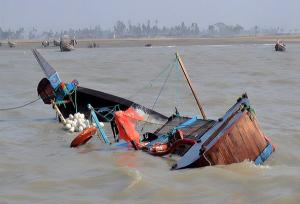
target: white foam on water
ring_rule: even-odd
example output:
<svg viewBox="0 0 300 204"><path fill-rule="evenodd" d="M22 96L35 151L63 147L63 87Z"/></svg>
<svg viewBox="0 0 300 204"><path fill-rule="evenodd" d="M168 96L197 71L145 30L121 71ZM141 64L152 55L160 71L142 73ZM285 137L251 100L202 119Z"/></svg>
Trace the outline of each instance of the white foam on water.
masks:
<svg viewBox="0 0 300 204"><path fill-rule="evenodd" d="M126 190L130 189L134 187L142 181L142 176L139 170L135 169L133 169L125 168L127 175L131 177L132 179L131 183L126 187Z"/></svg>

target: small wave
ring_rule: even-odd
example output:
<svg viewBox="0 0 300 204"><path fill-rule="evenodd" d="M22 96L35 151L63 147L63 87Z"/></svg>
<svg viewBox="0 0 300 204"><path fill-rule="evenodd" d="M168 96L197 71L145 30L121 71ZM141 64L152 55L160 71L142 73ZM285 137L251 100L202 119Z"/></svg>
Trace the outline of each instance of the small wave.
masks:
<svg viewBox="0 0 300 204"><path fill-rule="evenodd" d="M241 163L244 164L245 163L246 165L244 166L248 167L247 166L251 168L262 169L271 169L271 166L267 165L257 165L253 162L255 161L249 161L245 162Z"/></svg>
<svg viewBox="0 0 300 204"><path fill-rule="evenodd" d="M260 170L271 169L271 167L267 165L256 165L253 161L245 160L244 161L240 163L236 163L226 166L224 166L224 168L237 172L241 174L251 174L256 172L256 170Z"/></svg>
<svg viewBox="0 0 300 204"><path fill-rule="evenodd" d="M132 180L130 184L126 187L126 190L128 190L132 188L136 185L141 182L142 178L142 176L140 172L136 169L133 169L125 168L126 174L132 178Z"/></svg>

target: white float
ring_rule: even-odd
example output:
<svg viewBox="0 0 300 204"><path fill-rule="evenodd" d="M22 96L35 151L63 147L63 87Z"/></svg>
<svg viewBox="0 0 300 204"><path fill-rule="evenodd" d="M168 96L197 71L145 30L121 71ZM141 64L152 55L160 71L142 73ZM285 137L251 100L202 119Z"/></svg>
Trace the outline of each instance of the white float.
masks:
<svg viewBox="0 0 300 204"><path fill-rule="evenodd" d="M66 120L65 129L71 132L80 132L87 128L91 127L92 126L96 126L96 124L95 123L91 123L88 119L85 119L85 115L81 113L78 112L73 115L71 113L69 116ZM100 122L100 126L103 127L104 127L104 123Z"/></svg>

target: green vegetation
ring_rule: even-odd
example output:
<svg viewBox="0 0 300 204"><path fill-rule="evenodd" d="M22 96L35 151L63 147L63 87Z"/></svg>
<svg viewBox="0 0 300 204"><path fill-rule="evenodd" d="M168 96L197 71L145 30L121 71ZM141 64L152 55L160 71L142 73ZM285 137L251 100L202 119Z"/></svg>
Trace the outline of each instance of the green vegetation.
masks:
<svg viewBox="0 0 300 204"><path fill-rule="evenodd" d="M187 25L183 22L178 25L167 27L166 26L160 27L158 25L158 21L156 20L153 25L149 19L147 23L139 24L134 25L129 22L127 25L121 21L116 22L112 29L102 29L101 26L90 27L90 28L64 30L59 32L49 31L45 31L39 32L35 27L27 31L23 28L18 29L14 31L10 30L2 30L0 26L0 40L13 39L57 39L63 35L67 35L74 36L79 39L88 38L128 38L132 37L136 38L147 37L174 37L213 36L227 36L250 35L257 35L258 33L269 34L279 34L284 32L284 30L279 28L261 29L257 25L250 29L246 30L240 25L227 25L224 23L217 23L213 25L209 25L207 29L200 30L197 23L192 23L191 25ZM292 30L292 32L297 32L297 30Z"/></svg>

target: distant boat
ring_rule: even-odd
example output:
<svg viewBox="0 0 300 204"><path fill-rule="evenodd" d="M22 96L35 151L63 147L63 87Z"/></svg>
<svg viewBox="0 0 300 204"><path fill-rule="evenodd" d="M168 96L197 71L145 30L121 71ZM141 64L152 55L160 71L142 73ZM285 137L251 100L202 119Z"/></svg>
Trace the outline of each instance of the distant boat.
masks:
<svg viewBox="0 0 300 204"><path fill-rule="evenodd" d="M146 45L145 43L145 47L151 47L153 45L151 43L147 43Z"/></svg>
<svg viewBox="0 0 300 204"><path fill-rule="evenodd" d="M69 39L71 38L67 35L64 35L61 39L60 44L60 48L61 52L67 51L71 51L75 49L75 44L77 44L77 41L76 41L74 36L73 39Z"/></svg>
<svg viewBox="0 0 300 204"><path fill-rule="evenodd" d="M61 41L60 44L60 48L61 52L67 51L71 51L75 49L75 47L71 44L69 42Z"/></svg>
<svg viewBox="0 0 300 204"><path fill-rule="evenodd" d="M60 46L60 41L56 40L53 40L53 46Z"/></svg>
<svg viewBox="0 0 300 204"><path fill-rule="evenodd" d="M42 46L44 47L48 47L50 45L49 41L45 40L43 41L42 42Z"/></svg>
<svg viewBox="0 0 300 204"><path fill-rule="evenodd" d="M276 43L275 47L275 51L282 51L282 52L286 50L286 45L280 40L279 39Z"/></svg>
<svg viewBox="0 0 300 204"><path fill-rule="evenodd" d="M8 41L8 44L10 48L12 48L16 47L16 42Z"/></svg>
<svg viewBox="0 0 300 204"><path fill-rule="evenodd" d="M0 41L0 46L2 46L2 43Z"/></svg>

